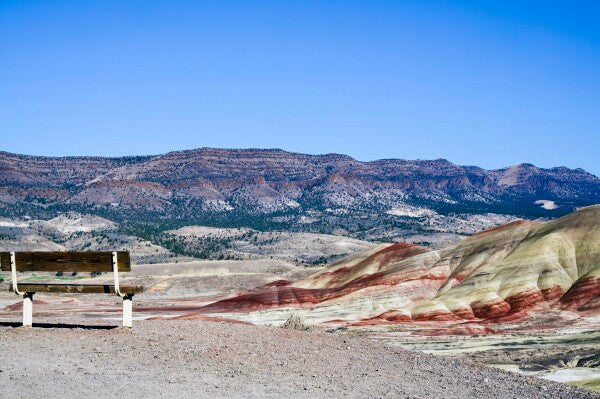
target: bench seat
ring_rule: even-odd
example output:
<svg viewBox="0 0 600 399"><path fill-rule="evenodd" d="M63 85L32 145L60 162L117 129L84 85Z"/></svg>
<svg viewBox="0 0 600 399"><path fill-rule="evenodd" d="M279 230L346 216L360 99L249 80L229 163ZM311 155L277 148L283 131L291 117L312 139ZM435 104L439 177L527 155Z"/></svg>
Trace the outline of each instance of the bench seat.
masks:
<svg viewBox="0 0 600 399"><path fill-rule="evenodd" d="M35 252L0 252L0 271L11 271L11 278L10 291L23 297L23 326L31 327L33 315L33 296L37 293L105 294L115 294L123 299L123 327L132 327L132 299L135 294L143 292L143 286L137 285L120 286L119 281L119 272L131 272L131 261L129 251L98 251L76 252ZM115 284L79 284L75 282L56 283L58 282L29 281L19 282L17 273L24 272L54 272L66 272L112 272ZM41 278L45 280L50 280L51 276Z"/></svg>
<svg viewBox="0 0 600 399"><path fill-rule="evenodd" d="M35 293L39 292L72 293L106 293L115 294L115 286L110 284L77 284L47 283L27 283L19 282L18 285L19 290L23 292L30 292ZM135 294L143 292L143 286L135 285L133 286L119 286L121 293L129 295ZM11 287L8 291L12 291Z"/></svg>

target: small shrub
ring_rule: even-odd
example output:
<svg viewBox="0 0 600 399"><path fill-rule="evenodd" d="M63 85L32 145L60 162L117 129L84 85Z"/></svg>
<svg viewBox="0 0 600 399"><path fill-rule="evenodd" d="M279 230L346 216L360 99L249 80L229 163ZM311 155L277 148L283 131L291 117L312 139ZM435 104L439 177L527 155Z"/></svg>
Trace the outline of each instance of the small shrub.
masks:
<svg viewBox="0 0 600 399"><path fill-rule="evenodd" d="M96 277L101 275L102 273L98 271L94 271L90 273L91 277Z"/></svg>
<svg viewBox="0 0 600 399"><path fill-rule="evenodd" d="M321 257L317 259L312 262L312 265L318 265L325 264L327 263L327 259L323 256L321 256Z"/></svg>
<svg viewBox="0 0 600 399"><path fill-rule="evenodd" d="M56 272L56 277L60 277L64 275L63 271L60 271Z"/></svg>
<svg viewBox="0 0 600 399"><path fill-rule="evenodd" d="M282 326L282 328L303 331L312 331L312 326L306 323L304 318L299 312L293 311L289 317Z"/></svg>

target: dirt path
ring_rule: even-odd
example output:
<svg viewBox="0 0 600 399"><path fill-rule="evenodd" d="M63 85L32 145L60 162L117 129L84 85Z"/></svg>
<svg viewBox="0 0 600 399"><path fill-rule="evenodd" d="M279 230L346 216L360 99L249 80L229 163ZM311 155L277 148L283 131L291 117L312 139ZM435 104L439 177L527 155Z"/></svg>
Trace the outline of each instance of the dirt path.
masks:
<svg viewBox="0 0 600 399"><path fill-rule="evenodd" d="M201 398L422 398L600 398L597 394L565 385L523 376L484 367L465 361L407 351L363 338L352 338L322 333L307 333L274 328L194 320L190 321L137 321L132 330L116 329L44 328L23 329L0 324L0 398L58 398L101 397L156 398L160 397Z"/></svg>

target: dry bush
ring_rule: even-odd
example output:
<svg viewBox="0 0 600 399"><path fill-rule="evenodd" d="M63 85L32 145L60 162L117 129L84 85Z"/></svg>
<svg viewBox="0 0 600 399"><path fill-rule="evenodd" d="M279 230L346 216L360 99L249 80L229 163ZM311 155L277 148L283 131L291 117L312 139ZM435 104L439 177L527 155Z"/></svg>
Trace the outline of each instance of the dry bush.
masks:
<svg viewBox="0 0 600 399"><path fill-rule="evenodd" d="M311 331L313 327L309 324L307 324L303 316L297 311L293 311L289 317L282 326L282 328L303 331Z"/></svg>

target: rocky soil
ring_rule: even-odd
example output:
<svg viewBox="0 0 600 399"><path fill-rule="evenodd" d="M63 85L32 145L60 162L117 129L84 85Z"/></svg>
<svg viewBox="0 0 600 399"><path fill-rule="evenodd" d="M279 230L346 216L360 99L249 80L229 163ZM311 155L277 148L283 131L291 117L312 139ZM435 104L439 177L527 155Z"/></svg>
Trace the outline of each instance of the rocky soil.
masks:
<svg viewBox="0 0 600 399"><path fill-rule="evenodd" d="M195 320L191 321L137 321L131 330L101 326L82 328L64 324L48 325L27 329L0 322L0 396L15 398L72 398L87 397L270 398L291 397L338 398L599 398L598 394L566 385L519 375L474 364L468 361L439 357L405 350L363 338L356 338L316 332L302 332L277 328ZM74 324L82 319L72 318Z"/></svg>

